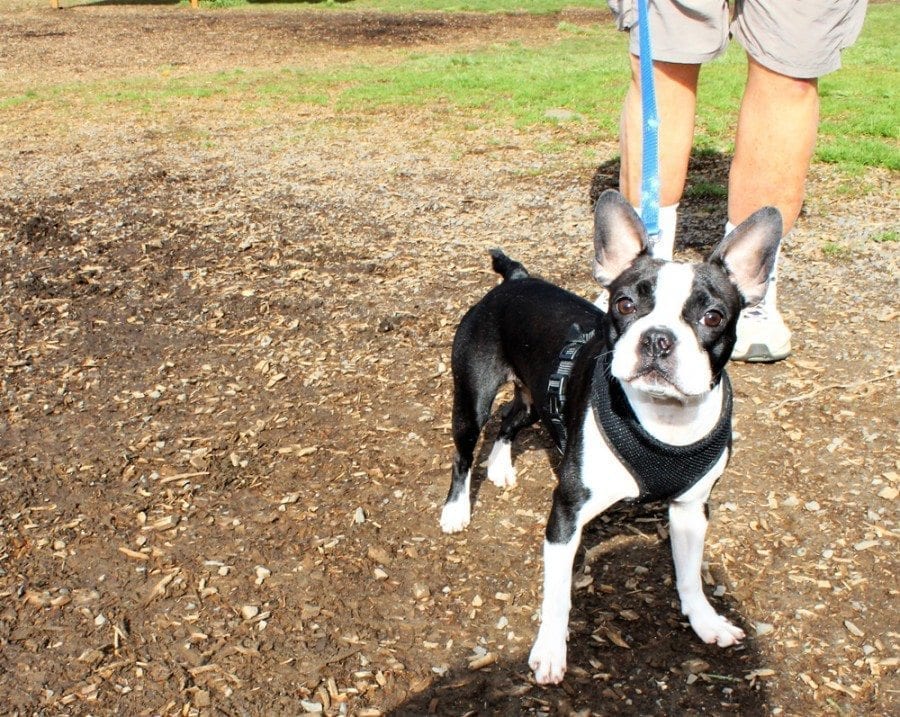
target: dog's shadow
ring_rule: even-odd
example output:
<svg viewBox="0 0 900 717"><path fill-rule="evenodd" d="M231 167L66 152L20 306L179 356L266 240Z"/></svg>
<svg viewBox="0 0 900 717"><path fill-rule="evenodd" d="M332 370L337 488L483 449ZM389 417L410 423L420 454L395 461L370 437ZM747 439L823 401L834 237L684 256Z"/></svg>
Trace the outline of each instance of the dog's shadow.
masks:
<svg viewBox="0 0 900 717"><path fill-rule="evenodd" d="M667 520L664 506L612 508L587 526L575 565L568 647L568 671L561 686L542 687L534 683L527 660L534 633L487 668L474 671L462 660L420 693L413 695L389 713L396 715L561 715L716 714L769 715L767 689L764 680L754 675L766 665L748 625L726 593L717 598L715 586L728 583L714 559L705 590L715 608L750 635L739 647L723 648L702 643L679 612L669 543L665 535ZM543 437L527 428L524 445L539 444Z"/></svg>
<svg viewBox="0 0 900 717"><path fill-rule="evenodd" d="M765 663L751 636L741 646L725 649L702 643L679 612L664 505L634 506L620 504L603 513L586 527L574 568L574 588L569 628L568 657L569 670L561 686L545 687L534 684L527 662L530 644L482 670L472 671L463 663L390 712L397 715L444 715L601 714L606 715L735 713L745 715L768 715L766 684L753 676ZM545 450L554 473L558 468L559 454L546 431L537 426L522 430L513 445L513 464L524 452ZM750 635L754 633L725 594L716 598L716 587L728 583L713 560L711 573L705 573L705 591L714 607ZM499 429L499 399L492 417L485 427L472 480L473 505L486 478L484 465Z"/></svg>

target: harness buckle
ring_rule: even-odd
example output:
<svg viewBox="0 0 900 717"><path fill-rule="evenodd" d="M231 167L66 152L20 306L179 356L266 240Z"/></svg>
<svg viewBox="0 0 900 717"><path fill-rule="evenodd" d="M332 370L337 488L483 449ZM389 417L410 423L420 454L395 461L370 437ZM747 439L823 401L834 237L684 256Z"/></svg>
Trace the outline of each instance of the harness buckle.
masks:
<svg viewBox="0 0 900 717"><path fill-rule="evenodd" d="M560 452L564 451L567 440L566 428L563 418L563 413L566 402L566 389L575 363L575 359L580 350L594 336L594 331L584 333L576 322L570 326L565 343L559 354L559 361L556 371L549 376L547 390L549 405L549 418L557 434L557 441Z"/></svg>

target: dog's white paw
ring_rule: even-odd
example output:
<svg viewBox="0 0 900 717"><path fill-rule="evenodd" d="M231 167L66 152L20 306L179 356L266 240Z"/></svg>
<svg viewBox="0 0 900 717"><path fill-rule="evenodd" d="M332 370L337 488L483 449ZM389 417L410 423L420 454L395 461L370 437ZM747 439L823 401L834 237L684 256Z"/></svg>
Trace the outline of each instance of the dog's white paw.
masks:
<svg viewBox="0 0 900 717"><path fill-rule="evenodd" d="M515 469L512 464L511 455L511 445L508 441L498 440L493 447L487 463L487 478L496 486L502 489L514 487L517 481L517 474Z"/></svg>
<svg viewBox="0 0 900 717"><path fill-rule="evenodd" d="M549 637L544 630L540 630L538 636L529 656L529 666L533 670L535 681L539 684L557 684L563 681L566 670L566 644L565 635Z"/></svg>
<svg viewBox="0 0 900 717"><path fill-rule="evenodd" d="M691 625L696 634L705 642L710 644L714 643L721 647L726 647L734 645L742 641L745 636L744 631L717 613L709 604L694 610L688 616Z"/></svg>
<svg viewBox="0 0 900 717"><path fill-rule="evenodd" d="M441 513L440 522L443 533L454 533L459 532L466 528L470 522L471 508L467 495L464 499L445 503Z"/></svg>

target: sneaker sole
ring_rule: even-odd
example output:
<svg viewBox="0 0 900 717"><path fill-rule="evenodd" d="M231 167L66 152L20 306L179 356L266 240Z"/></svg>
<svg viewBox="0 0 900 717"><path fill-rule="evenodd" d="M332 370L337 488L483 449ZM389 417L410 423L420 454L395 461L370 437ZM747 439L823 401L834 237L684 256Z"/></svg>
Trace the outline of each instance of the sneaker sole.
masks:
<svg viewBox="0 0 900 717"><path fill-rule="evenodd" d="M731 360L752 363L756 362L763 363L773 363L787 358L790 354L790 346L789 342L786 346L781 346L776 350L771 350L769 346L765 344L754 343L749 345L745 351L741 353L733 353Z"/></svg>

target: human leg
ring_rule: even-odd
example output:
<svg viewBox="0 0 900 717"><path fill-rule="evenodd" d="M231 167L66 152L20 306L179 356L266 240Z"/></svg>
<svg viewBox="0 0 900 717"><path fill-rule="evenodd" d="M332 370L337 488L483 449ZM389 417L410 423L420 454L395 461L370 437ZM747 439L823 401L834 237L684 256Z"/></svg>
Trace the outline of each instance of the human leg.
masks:
<svg viewBox="0 0 900 717"><path fill-rule="evenodd" d="M671 259L677 220L677 207L683 192L693 137L697 82L701 64L719 56L727 48L728 28L728 9L725 0L693 0L689 3L667 1L648 4L654 66L654 81L660 125L659 147L661 191L660 202L660 235L653 253L662 258ZM640 205L642 121L636 1L632 0L608 0L620 30L630 31L631 81L624 103L621 117L620 146L621 155L620 190L636 208Z"/></svg>
<svg viewBox="0 0 900 717"><path fill-rule="evenodd" d="M785 235L792 228L801 210L807 176L817 134L819 110L818 84L816 78L800 79L786 76L769 69L748 56L747 82L739 114L734 154L729 175L728 212L730 226L737 225L759 207L768 205L777 207L782 215ZM791 348L791 333L777 308L777 268L772 275L766 296L760 304L745 311L741 319L733 359L747 361L777 361L789 356Z"/></svg>
<svg viewBox="0 0 900 717"><path fill-rule="evenodd" d="M749 56L747 80L739 114L734 154L729 175L728 218L733 225L737 225L762 206L775 206L781 211L785 234L790 231L799 214L803 199L806 179L816 139L819 113L818 83L816 79L799 79L773 72Z"/></svg>
<svg viewBox="0 0 900 717"><path fill-rule="evenodd" d="M758 208L766 204L778 207L782 213L786 235L798 217L803 201L806 179L815 143L818 125L818 78L839 68L841 51L854 43L862 27L866 5L865 0L835 0L829 3L787 3L776 0L734 0L734 17L731 26L732 35L746 50L748 57L748 75L739 118L734 157L729 178L729 225L736 224ZM790 354L790 333L777 309L777 276L773 273L766 298L759 306L746 309L738 326L738 339L732 358L750 361L774 361Z"/></svg>
<svg viewBox="0 0 900 717"><path fill-rule="evenodd" d="M659 130L660 212L660 235L655 254L661 258L672 259L678 204L683 192L693 138L697 87L700 65L663 62L654 62L654 80L660 124ZM634 207L640 207L642 140L642 117L639 58L631 55L632 70L631 81L624 103L620 123L620 190Z"/></svg>
<svg viewBox="0 0 900 717"><path fill-rule="evenodd" d="M701 65L663 62L654 62L654 82L660 121L659 131L661 192L660 201L663 206L678 203L683 192L694 131L697 84ZM620 149L621 153L620 190L635 207L640 205L642 141L642 118L639 58L631 55L632 74L630 86L625 98L620 124Z"/></svg>

